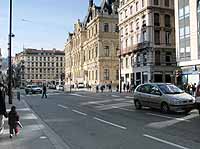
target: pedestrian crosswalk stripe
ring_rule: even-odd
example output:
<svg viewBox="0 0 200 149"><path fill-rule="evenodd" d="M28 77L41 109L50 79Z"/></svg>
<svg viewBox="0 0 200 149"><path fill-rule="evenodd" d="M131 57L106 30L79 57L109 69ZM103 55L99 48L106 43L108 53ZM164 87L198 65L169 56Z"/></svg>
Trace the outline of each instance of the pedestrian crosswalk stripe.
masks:
<svg viewBox="0 0 200 149"><path fill-rule="evenodd" d="M132 106L132 104L128 103L115 103L117 104L112 104L104 105L96 106L95 108L101 111L106 110L120 108L130 106Z"/></svg>
<svg viewBox="0 0 200 149"><path fill-rule="evenodd" d="M112 99L102 100L94 101L82 102L81 105L93 105L98 104L107 103L115 101L117 102L124 101L122 102L126 102L130 101L124 98L120 98L118 99Z"/></svg>

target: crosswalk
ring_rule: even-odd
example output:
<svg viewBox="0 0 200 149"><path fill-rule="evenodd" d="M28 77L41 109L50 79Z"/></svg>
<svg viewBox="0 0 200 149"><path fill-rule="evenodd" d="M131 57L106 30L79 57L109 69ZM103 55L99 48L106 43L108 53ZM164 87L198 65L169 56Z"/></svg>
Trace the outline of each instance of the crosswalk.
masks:
<svg viewBox="0 0 200 149"><path fill-rule="evenodd" d="M128 111L133 109L133 97L129 96L111 95L107 95L106 97L102 96L98 96L94 98L94 97L84 95L84 96L80 94L69 94L72 96L80 97L84 98L84 100L80 100L79 105L83 106L87 106L97 109L95 110L103 111L115 109L122 109Z"/></svg>
<svg viewBox="0 0 200 149"><path fill-rule="evenodd" d="M34 97L43 96L40 94L30 94L26 95L21 95L21 97ZM47 96L60 95L65 93L63 92L53 92L51 93L47 93Z"/></svg>

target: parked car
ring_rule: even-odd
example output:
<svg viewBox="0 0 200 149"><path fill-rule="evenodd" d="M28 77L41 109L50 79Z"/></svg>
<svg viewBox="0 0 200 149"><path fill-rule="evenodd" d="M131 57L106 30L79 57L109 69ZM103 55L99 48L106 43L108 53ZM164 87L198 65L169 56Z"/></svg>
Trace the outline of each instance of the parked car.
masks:
<svg viewBox="0 0 200 149"><path fill-rule="evenodd" d="M57 85L56 88L58 90L64 91L64 86L62 85Z"/></svg>
<svg viewBox="0 0 200 149"><path fill-rule="evenodd" d="M159 109L164 113L168 113L169 111L182 112L188 113L189 112L193 109L195 108L195 98L192 96L184 92L173 84L163 83L151 83L147 84L144 84L140 85L135 89L134 94L134 102L136 109L141 109L142 107L143 106L150 107L154 108Z"/></svg>
<svg viewBox="0 0 200 149"><path fill-rule="evenodd" d="M40 93L41 95L42 91L42 88L36 85L28 85L25 89L25 93L27 94L32 93L33 94Z"/></svg>
<svg viewBox="0 0 200 149"><path fill-rule="evenodd" d="M84 83L78 83L78 88L84 88L85 87Z"/></svg>
<svg viewBox="0 0 200 149"><path fill-rule="evenodd" d="M200 113L200 84L198 85L197 85L195 97L196 99L196 107L199 111L199 115Z"/></svg>

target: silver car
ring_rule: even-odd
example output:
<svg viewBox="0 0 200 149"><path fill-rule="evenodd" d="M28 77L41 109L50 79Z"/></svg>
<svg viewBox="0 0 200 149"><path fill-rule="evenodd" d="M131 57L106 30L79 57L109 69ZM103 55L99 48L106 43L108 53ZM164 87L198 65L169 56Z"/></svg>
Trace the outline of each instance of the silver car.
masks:
<svg viewBox="0 0 200 149"><path fill-rule="evenodd" d="M135 89L134 94L134 101L136 109L140 109L143 107L141 106L156 108L156 109L160 109L162 113L168 113L169 111L182 112L188 113L189 112L193 109L195 108L195 98L192 96L184 92L173 84L161 83L151 83L147 84L144 84L140 85Z"/></svg>

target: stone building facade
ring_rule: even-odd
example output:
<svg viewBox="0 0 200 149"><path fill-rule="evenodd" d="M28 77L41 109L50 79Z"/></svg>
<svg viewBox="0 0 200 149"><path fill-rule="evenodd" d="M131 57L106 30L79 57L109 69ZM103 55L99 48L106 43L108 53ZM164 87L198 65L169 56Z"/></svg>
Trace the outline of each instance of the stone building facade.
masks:
<svg viewBox="0 0 200 149"><path fill-rule="evenodd" d="M175 38L175 31L174 8L174 0L120 0L119 17L120 43L120 50L117 52L121 59L121 78L122 84L133 84L137 85L142 83L153 82L174 82L174 76L176 65Z"/></svg>
<svg viewBox="0 0 200 149"><path fill-rule="evenodd" d="M116 86L118 84L119 70L119 63L117 55L117 50L119 47L118 19L118 6L119 2L116 0L102 0L101 5L97 7L94 3L93 0L89 0L88 12L83 22L78 21L74 26L74 32L69 34L68 39L65 46L66 68L65 67L66 73L66 84L70 84L82 83L87 84L92 86L95 85L108 84L112 83L113 86Z"/></svg>
<svg viewBox="0 0 200 149"><path fill-rule="evenodd" d="M199 83L200 79L200 27L200 0L176 0L175 3L175 12L176 32L176 40L177 58L177 62L181 69L180 75L181 83Z"/></svg>
<svg viewBox="0 0 200 149"><path fill-rule="evenodd" d="M48 83L58 84L61 80L61 76L64 75L65 63L65 55L64 51L56 50L57 49L50 50L46 50L40 49L42 50L32 49L24 49L23 52L16 54L15 59L15 60L16 65L20 64L22 69L21 71L21 75L22 85L25 85L29 83L37 84Z"/></svg>

